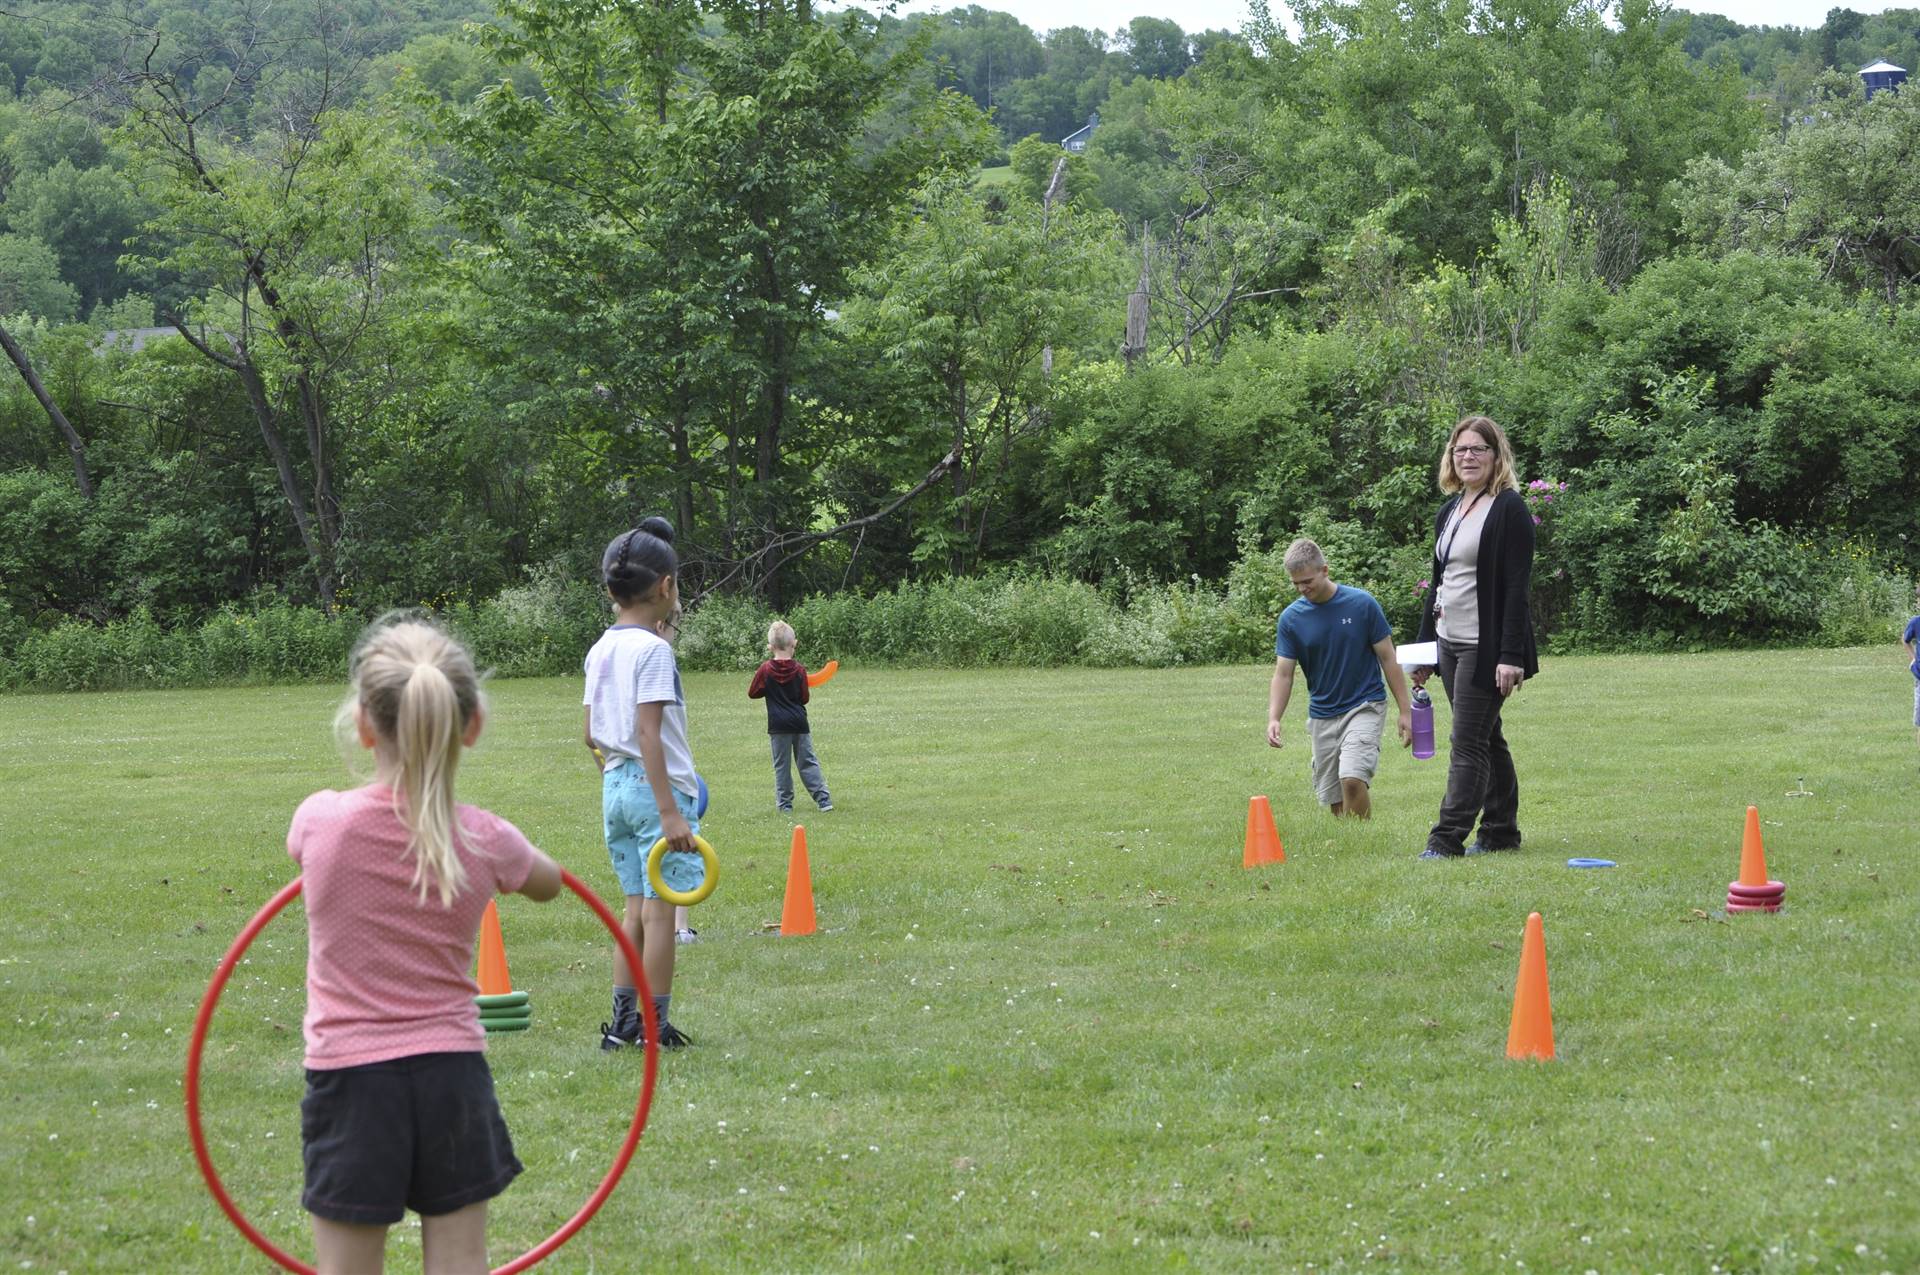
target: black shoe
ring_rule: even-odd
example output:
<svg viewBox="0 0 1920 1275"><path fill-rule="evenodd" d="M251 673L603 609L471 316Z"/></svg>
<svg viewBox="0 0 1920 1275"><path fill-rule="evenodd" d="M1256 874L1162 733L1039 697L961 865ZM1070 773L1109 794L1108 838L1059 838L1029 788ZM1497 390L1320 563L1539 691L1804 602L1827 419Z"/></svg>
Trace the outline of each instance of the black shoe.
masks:
<svg viewBox="0 0 1920 1275"><path fill-rule="evenodd" d="M1494 853L1516 852L1521 848L1517 845L1507 846L1490 846L1478 840L1463 851L1467 855L1478 855Z"/></svg>
<svg viewBox="0 0 1920 1275"><path fill-rule="evenodd" d="M1445 851L1432 847L1428 847L1416 857L1422 860L1436 860L1457 857L1464 857L1464 852L1458 851Z"/></svg>
<svg viewBox="0 0 1920 1275"><path fill-rule="evenodd" d="M637 1027L633 1035L621 1034L615 1030L612 1024L602 1023L600 1027L601 1035L600 1048L606 1052L616 1052L622 1049L640 1046L642 1042Z"/></svg>
<svg viewBox="0 0 1920 1275"><path fill-rule="evenodd" d="M670 1023L662 1023L660 1027L659 1047L663 1049L678 1049L689 1046L693 1043L691 1039Z"/></svg>

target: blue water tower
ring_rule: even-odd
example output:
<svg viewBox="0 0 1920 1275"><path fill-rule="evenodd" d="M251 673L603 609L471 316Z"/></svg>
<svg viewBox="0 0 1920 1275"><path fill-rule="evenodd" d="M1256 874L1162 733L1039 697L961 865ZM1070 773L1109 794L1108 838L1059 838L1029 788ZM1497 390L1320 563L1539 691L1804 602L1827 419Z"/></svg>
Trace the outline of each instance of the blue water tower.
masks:
<svg viewBox="0 0 1920 1275"><path fill-rule="evenodd" d="M1859 70L1859 74L1864 81L1866 94L1869 101L1878 90L1897 91L1900 85L1907 79L1908 73L1905 69L1883 60Z"/></svg>

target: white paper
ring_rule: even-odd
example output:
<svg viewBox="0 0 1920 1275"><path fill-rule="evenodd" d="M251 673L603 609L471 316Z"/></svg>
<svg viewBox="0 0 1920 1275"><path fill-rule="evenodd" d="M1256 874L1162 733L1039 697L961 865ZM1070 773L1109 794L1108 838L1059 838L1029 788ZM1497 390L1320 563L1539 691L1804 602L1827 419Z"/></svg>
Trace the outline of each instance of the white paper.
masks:
<svg viewBox="0 0 1920 1275"><path fill-rule="evenodd" d="M1437 642L1401 644L1396 650L1396 660L1402 666L1408 668L1437 666Z"/></svg>

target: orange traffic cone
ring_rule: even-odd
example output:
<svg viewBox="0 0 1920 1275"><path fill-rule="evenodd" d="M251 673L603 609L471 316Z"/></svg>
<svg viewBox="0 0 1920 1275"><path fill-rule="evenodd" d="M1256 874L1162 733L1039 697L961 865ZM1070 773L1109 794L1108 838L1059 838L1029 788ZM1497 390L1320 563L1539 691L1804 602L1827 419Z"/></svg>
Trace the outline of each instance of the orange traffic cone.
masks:
<svg viewBox="0 0 1920 1275"><path fill-rule="evenodd" d="M1747 812L1738 880L1729 885L1726 908L1730 912L1761 911L1775 912L1779 910L1785 891L1784 883L1768 879L1757 808L1749 805Z"/></svg>
<svg viewBox="0 0 1920 1275"><path fill-rule="evenodd" d="M802 826L796 825L793 830L788 875L780 930L781 936L812 935L816 929L816 917L811 887L806 835Z"/></svg>
<svg viewBox="0 0 1920 1275"><path fill-rule="evenodd" d="M1509 1037L1506 1051L1509 1058L1533 1057L1551 1060L1555 1057L1542 917L1537 911L1529 915L1525 928L1520 966L1516 983Z"/></svg>
<svg viewBox="0 0 1920 1275"><path fill-rule="evenodd" d="M489 900L482 920L478 961L478 981L481 994L485 996L502 995L513 991L496 904Z"/></svg>
<svg viewBox="0 0 1920 1275"><path fill-rule="evenodd" d="M1285 861L1285 854L1268 798L1264 796L1251 797L1248 813L1242 866L1248 868Z"/></svg>
<svg viewBox="0 0 1920 1275"><path fill-rule="evenodd" d="M1757 807L1749 806L1747 810L1742 848L1741 863L1738 883L1743 886L1758 887L1767 885L1769 881L1765 859Z"/></svg>

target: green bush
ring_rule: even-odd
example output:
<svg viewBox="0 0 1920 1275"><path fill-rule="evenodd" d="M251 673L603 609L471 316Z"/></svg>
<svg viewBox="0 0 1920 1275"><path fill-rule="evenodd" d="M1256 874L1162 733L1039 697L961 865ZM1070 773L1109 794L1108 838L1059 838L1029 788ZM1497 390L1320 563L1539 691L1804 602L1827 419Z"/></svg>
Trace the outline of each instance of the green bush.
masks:
<svg viewBox="0 0 1920 1275"><path fill-rule="evenodd" d="M46 610L71 614L93 599L99 587L98 573L89 571L86 538L89 522L88 505L69 476L28 470L0 473L0 603L27 617Z"/></svg>
<svg viewBox="0 0 1920 1275"><path fill-rule="evenodd" d="M1822 646L1874 645L1898 641L1915 595L1915 582L1897 570L1886 566L1874 553L1851 539L1827 546L1820 555L1819 586L1816 597L1815 641Z"/></svg>
<svg viewBox="0 0 1920 1275"><path fill-rule="evenodd" d="M279 683L345 679L348 654L365 621L348 612L330 618L313 610L277 602L249 612L227 607L199 626L166 629L143 607L104 626L69 620L49 629L25 633L0 665L0 684L19 689L72 691L252 683Z"/></svg>
<svg viewBox="0 0 1920 1275"><path fill-rule="evenodd" d="M1026 574L911 583L870 597L849 593L814 596L787 612L810 668L837 659L856 663L944 667L1152 667L1270 659L1275 616L1295 598L1277 548L1245 548L1227 583L1125 581L1104 592L1080 580ZM280 682L344 681L348 654L367 620L351 611L333 616L275 601L247 610L229 606L199 625L168 629L143 608L103 626L70 620L36 632L0 605L0 688L66 691ZM480 666L502 676L578 676L581 659L611 618L598 591L553 569L478 604L452 606L442 618L473 647ZM1791 633L1827 645L1875 644L1896 639L1912 592L1907 577L1854 541L1781 547L1759 536L1755 548L1785 580L1777 595L1800 606ZM1425 546L1390 546L1357 526L1316 516L1308 521L1332 559L1355 564L1335 576L1375 592L1403 642L1412 640L1419 594L1406 583L1426 570ZM765 629L775 614L755 599L718 596L704 598L686 617L678 650L682 667L708 671L750 671L765 655ZM1656 649L1703 643L1694 631L1608 631L1609 603L1575 596L1567 611L1575 623L1554 644ZM1746 570L1697 597L1738 606L1751 602L1757 570ZM1578 528L1580 504L1571 501L1554 515Z"/></svg>
<svg viewBox="0 0 1920 1275"><path fill-rule="evenodd" d="M682 668L707 671L744 671L756 668L764 656L766 630L774 615L757 599L715 595L705 598L684 617L677 653ZM812 630L809 620L794 620L805 648L809 653L830 650Z"/></svg>
<svg viewBox="0 0 1920 1275"><path fill-rule="evenodd" d="M51 690L82 691L171 684L187 679L180 677L181 666L187 662L183 639L162 630L143 607L127 617L100 627L70 620L46 632L31 634L22 642L15 659L16 676L28 684Z"/></svg>
<svg viewBox="0 0 1920 1275"><path fill-rule="evenodd" d="M479 666L501 676L553 676L579 672L585 653L611 620L609 604L601 590L556 563L530 573L524 584L510 586L477 605L459 604L445 612L449 627L470 645Z"/></svg>

